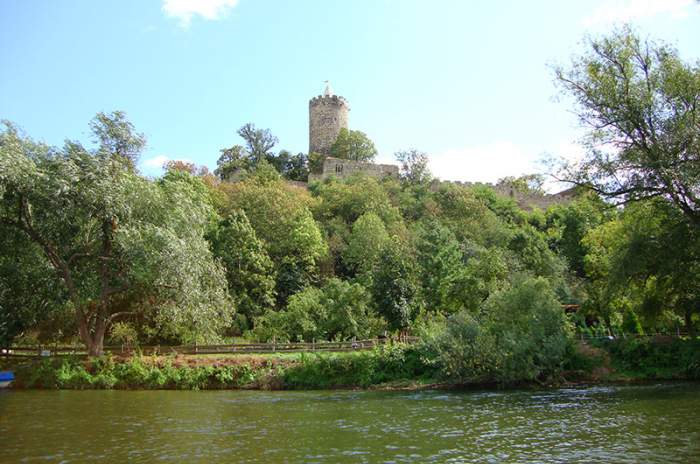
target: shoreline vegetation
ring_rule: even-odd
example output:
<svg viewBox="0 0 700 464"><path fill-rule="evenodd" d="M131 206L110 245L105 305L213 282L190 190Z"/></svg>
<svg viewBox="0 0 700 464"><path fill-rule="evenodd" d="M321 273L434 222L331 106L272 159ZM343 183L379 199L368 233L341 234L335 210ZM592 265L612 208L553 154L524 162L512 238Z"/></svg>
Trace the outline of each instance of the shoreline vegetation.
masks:
<svg viewBox="0 0 700 464"><path fill-rule="evenodd" d="M516 379L506 382L483 376L470 378L467 372L460 379L446 377L441 369L426 356L426 345L393 344L359 352L237 355L135 355L123 357L110 355L92 358L73 356L50 358L4 358L0 360L0 367L14 369L17 378L12 389L100 389L145 390L175 389L180 390L295 390L360 389L388 391L434 389L458 389L551 388L581 385L644 383L650 381L685 381L700 380L700 339L660 337L624 338L609 340L578 341L569 352L558 373L546 379Z"/></svg>

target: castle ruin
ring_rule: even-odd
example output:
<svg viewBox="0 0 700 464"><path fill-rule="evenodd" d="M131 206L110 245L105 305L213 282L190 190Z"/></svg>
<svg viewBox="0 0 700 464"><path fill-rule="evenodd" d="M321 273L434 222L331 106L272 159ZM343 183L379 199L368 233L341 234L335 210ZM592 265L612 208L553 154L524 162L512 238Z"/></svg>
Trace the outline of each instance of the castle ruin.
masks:
<svg viewBox="0 0 700 464"><path fill-rule="evenodd" d="M309 101L309 154L316 153L323 155L324 159L322 165L321 172L309 172L308 182L324 180L330 177L346 178L358 173L379 178L386 176L398 176L399 172L398 166L389 164L378 164L331 157L331 148L338 136L342 128L348 128L348 115L350 108L346 99L333 93L327 80L324 94L313 98ZM454 184L468 186L475 186L480 185L492 188L498 195L514 199L522 209L531 210L537 208L544 209L555 204L566 203L572 200L577 194L577 189L573 188L554 194L533 193L516 190L512 186L464 182L436 181L430 186L436 190L440 184Z"/></svg>
<svg viewBox="0 0 700 464"><path fill-rule="evenodd" d="M382 177L386 175L398 175L399 169L397 165L379 164L330 157L330 151L342 128L348 129L348 113L350 109L348 102L342 97L334 94L327 80L326 87L323 95L312 98L309 102L309 154L316 153L323 155L324 159L320 173L309 173L309 181L322 180L332 176L340 178L348 177L356 173L361 173L375 177Z"/></svg>

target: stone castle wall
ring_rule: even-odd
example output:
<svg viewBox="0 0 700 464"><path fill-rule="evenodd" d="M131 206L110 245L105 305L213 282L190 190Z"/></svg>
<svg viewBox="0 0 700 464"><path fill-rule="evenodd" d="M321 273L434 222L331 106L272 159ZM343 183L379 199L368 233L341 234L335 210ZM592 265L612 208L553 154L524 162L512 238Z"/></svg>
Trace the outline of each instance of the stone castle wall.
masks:
<svg viewBox="0 0 700 464"><path fill-rule="evenodd" d="M327 157L323 163L323 168L321 174L309 173L309 182L313 181L322 180L333 176L339 178L346 178L358 173L362 173L368 176L380 178L389 175L398 176L399 172L398 166L386 164L379 164Z"/></svg>
<svg viewBox="0 0 700 464"><path fill-rule="evenodd" d="M348 119L349 105L345 99L336 95L326 95L315 97L309 101L309 153L318 153L326 155L330 155L330 149L337 138L341 128L348 128Z"/></svg>
<svg viewBox="0 0 700 464"><path fill-rule="evenodd" d="M577 189L574 187L552 194L520 191L508 185L498 185L489 183L473 182L449 181L442 181L442 183L451 183L468 187L477 186L483 186L491 188L500 196L511 198L517 203L520 208L527 210L540 209L545 210L551 206L558 204L565 204L570 202L577 196ZM438 182L433 188L438 188L441 182Z"/></svg>

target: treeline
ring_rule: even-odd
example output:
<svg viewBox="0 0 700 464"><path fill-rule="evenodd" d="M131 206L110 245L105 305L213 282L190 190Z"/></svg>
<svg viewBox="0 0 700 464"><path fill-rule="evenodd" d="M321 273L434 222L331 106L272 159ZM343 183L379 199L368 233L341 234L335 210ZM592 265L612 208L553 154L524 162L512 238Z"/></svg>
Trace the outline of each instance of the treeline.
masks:
<svg viewBox="0 0 700 464"><path fill-rule="evenodd" d="M286 180L302 180L320 161L319 156L273 151L277 141L271 133L246 124L239 132L244 144L223 150L215 173L181 162L171 163L162 178L148 179L139 174L135 165L145 142L122 113L100 114L90 124L98 146L93 150L71 140L60 149L35 142L8 122L0 135L0 342L7 346L15 337L70 340L80 337L92 354L100 354L105 339L142 344L212 342L238 336L259 340L329 340L373 337L388 332L414 332L427 340L431 360L447 372L471 378L541 378L557 372L571 348L572 327L600 334L694 331L698 324L700 280L697 199L700 178L697 104L700 93L700 70L682 62L668 46L643 42L627 29L590 43L589 51L558 72L558 82L576 99L582 122L590 127L588 158L575 166L564 166L558 175L580 186L577 198L545 210L525 210L487 187L469 187L435 181L427 168L427 155L414 150L398 153L401 177L332 179L300 188ZM345 131L334 145L334 156L367 160L377 155L373 145L361 132ZM531 177L503 181L537 193ZM572 318L563 314L562 303L581 307Z"/></svg>

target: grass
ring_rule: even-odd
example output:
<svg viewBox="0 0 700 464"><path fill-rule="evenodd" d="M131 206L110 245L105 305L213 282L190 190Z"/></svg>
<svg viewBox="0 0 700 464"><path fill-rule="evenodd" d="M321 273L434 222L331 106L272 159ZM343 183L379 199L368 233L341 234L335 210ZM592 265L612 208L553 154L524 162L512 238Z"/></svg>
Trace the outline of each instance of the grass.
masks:
<svg viewBox="0 0 700 464"><path fill-rule="evenodd" d="M421 363L417 354L410 346L397 345L368 351L333 353L275 353L251 355L245 354L132 356L128 357L105 356L89 359L83 356L53 358L13 359L11 367L16 373L16 388L80 389L295 389L362 388L385 385L395 382L404 386L417 381L427 383L429 370Z"/></svg>
<svg viewBox="0 0 700 464"><path fill-rule="evenodd" d="M15 370L17 388L86 389L321 389L339 388L416 389L439 382L440 374L436 367L426 364L420 351L415 345L380 346L367 351L328 353L215 354L134 356L127 357L107 356L89 359L84 356L52 358L0 358L0 368ZM570 381L601 382L652 380L700 379L700 339L644 339L629 338L578 344L568 355L564 368L564 378Z"/></svg>

